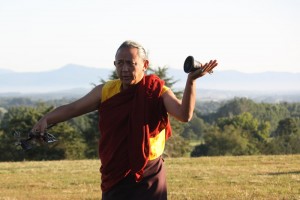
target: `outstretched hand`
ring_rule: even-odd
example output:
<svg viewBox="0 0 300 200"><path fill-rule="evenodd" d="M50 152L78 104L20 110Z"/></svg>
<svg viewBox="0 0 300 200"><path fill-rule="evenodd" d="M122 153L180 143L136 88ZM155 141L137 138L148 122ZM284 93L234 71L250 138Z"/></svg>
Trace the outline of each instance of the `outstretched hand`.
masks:
<svg viewBox="0 0 300 200"><path fill-rule="evenodd" d="M31 131L33 133L38 133L43 136L45 131L47 130L47 126L49 129L50 127L50 126L48 127L48 124L46 119L45 118L41 118L34 126Z"/></svg>
<svg viewBox="0 0 300 200"><path fill-rule="evenodd" d="M203 65L198 69L194 71L189 73L188 77L194 80L203 76L208 73L211 74L213 73L213 69L218 65L217 60L211 60L207 63L206 63Z"/></svg>

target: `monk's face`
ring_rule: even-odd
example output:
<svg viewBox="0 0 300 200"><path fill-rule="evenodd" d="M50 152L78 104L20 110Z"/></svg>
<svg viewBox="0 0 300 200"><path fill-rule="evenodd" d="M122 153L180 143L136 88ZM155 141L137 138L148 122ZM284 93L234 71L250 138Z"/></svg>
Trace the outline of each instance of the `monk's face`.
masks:
<svg viewBox="0 0 300 200"><path fill-rule="evenodd" d="M148 60L144 60L139 56L137 48L122 48L118 50L114 63L116 67L117 74L122 82L122 85L123 89L126 89L131 85L137 84L143 77L145 72L148 67Z"/></svg>

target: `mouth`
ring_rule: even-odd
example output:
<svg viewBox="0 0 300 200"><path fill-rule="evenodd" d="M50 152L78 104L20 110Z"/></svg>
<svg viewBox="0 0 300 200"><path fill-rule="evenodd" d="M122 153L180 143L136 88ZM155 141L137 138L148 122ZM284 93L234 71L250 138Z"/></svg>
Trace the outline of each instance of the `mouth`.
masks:
<svg viewBox="0 0 300 200"><path fill-rule="evenodd" d="M123 81L124 80L128 80L126 81L131 80L132 80L132 77L130 76L122 76Z"/></svg>

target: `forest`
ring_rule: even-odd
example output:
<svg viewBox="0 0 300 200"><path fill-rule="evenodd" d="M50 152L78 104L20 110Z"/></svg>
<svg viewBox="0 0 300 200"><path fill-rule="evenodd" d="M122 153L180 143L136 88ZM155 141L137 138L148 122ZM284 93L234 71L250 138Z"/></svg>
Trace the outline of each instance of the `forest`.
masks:
<svg viewBox="0 0 300 200"><path fill-rule="evenodd" d="M300 103L289 103L285 102L273 103L256 102L250 99L242 97L237 97L230 100L222 101L206 101L208 102L197 101L194 115L191 121L187 123L182 123L170 117L172 129L172 137L167 141L164 154L165 157L190 157L231 155L235 156L244 155L263 155L296 154L300 154ZM33 125L46 113L58 106L72 101L75 99L59 99L46 101L34 100L27 98L6 98L2 97L0 101L0 161L43 160L58 160L67 159L71 160L80 159L93 159L98 157L98 141L102 139L98 129L98 112L92 112L58 124L47 131L55 136L58 141L47 145L42 143L36 142L35 147L27 151L22 150L16 143L20 138L16 136L16 132L20 134L19 136L26 138ZM173 77L167 77L167 68L158 68L158 70L153 70L153 72L165 80L167 86L171 88L176 81ZM175 90L175 94L180 97L182 93ZM111 79L116 76L113 72Z"/></svg>

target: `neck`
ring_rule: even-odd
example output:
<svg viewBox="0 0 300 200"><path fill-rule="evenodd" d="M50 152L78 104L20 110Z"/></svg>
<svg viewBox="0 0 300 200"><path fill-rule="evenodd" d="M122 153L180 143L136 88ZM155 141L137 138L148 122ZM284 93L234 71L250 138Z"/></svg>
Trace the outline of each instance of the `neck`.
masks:
<svg viewBox="0 0 300 200"><path fill-rule="evenodd" d="M123 84L122 82L120 89L120 91L123 91L133 87L139 84L143 78L141 78L137 83L133 84Z"/></svg>
<svg viewBox="0 0 300 200"><path fill-rule="evenodd" d="M129 86L127 85L122 84L120 88L120 91L124 91L124 90L128 89Z"/></svg>
<svg viewBox="0 0 300 200"><path fill-rule="evenodd" d="M120 88L120 91L123 91L133 87L137 85L137 84L128 85L126 84L122 84Z"/></svg>

